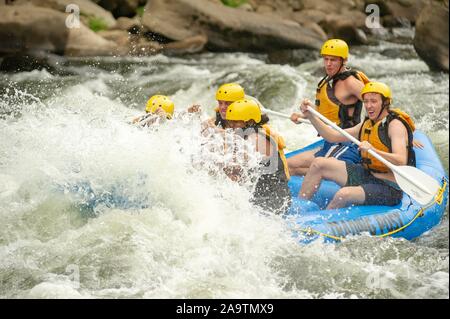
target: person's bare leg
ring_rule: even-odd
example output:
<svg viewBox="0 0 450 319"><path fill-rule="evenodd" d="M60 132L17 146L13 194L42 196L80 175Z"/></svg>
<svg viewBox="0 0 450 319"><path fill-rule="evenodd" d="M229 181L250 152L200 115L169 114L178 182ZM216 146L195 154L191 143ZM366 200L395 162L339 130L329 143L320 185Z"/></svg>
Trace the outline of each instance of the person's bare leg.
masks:
<svg viewBox="0 0 450 319"><path fill-rule="evenodd" d="M329 158L317 157L312 163L308 172L305 177L298 195L299 198L308 200L312 198L319 188L320 184L323 179L331 180L335 182L341 186L345 185L347 181L347 173L345 161L341 161L334 158Z"/></svg>
<svg viewBox="0 0 450 319"><path fill-rule="evenodd" d="M335 195L333 199L326 208L328 209L336 209L352 205L353 204L363 204L365 200L365 192L361 186L357 186L353 187L344 187L339 190Z"/></svg>
<svg viewBox="0 0 450 319"><path fill-rule="evenodd" d="M294 156L287 159L288 169L289 167L289 172L291 176L305 176L312 162L315 158L314 154L318 151L318 149L314 149L316 150L307 151Z"/></svg>

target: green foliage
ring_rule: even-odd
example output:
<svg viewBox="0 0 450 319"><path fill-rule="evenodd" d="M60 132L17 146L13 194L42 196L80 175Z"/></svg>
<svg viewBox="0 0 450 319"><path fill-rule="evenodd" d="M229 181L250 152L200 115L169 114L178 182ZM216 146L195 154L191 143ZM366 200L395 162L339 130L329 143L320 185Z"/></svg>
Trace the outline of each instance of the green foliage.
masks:
<svg viewBox="0 0 450 319"><path fill-rule="evenodd" d="M145 6L139 6L136 10L137 15L140 17L142 17L144 13L144 10Z"/></svg>
<svg viewBox="0 0 450 319"><path fill-rule="evenodd" d="M240 6L246 3L248 1L246 0L221 0L224 5L235 8Z"/></svg>
<svg viewBox="0 0 450 319"><path fill-rule="evenodd" d="M108 27L105 21L101 18L94 17L90 17L89 20L89 28L95 32L106 30Z"/></svg>

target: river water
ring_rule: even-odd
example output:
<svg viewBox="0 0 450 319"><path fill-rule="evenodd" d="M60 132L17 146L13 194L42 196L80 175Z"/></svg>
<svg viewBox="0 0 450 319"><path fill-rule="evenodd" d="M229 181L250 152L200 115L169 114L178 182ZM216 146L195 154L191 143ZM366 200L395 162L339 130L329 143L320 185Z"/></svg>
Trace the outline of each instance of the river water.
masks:
<svg viewBox="0 0 450 319"><path fill-rule="evenodd" d="M412 242L399 239L378 239L365 236L354 237L337 244L325 244L318 241L304 247L297 243L281 217L258 213L249 202L250 191L221 176L212 176L203 169L210 159L193 166L191 159L201 153L199 138L199 119L194 117L175 120L151 130L138 129L127 123L142 112L147 99L151 94L162 93L172 96L178 113L192 103L202 104L205 118L213 113L215 91L221 83L237 81L245 87L248 94L256 97L268 108L289 114L304 96L312 99L316 84L321 76L321 59L296 65L268 64L266 55L210 53L186 57L108 58L72 59L63 67L67 75L53 75L44 70L0 75L0 297L5 298L449 298L448 207L442 224ZM387 82L392 87L395 104L413 115L418 127L430 136L448 173L449 89L449 74L433 72L416 56L411 45L384 42L377 46L354 48L349 64L366 72L371 79ZM305 125L295 125L283 119L272 118L271 123L286 139L289 151L302 147L317 139L315 131Z"/></svg>

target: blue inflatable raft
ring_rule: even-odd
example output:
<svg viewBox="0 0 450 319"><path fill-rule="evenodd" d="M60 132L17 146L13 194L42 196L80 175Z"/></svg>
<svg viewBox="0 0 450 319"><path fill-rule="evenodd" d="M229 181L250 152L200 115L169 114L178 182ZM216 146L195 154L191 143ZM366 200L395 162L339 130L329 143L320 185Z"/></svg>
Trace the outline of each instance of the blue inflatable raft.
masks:
<svg viewBox="0 0 450 319"><path fill-rule="evenodd" d="M311 201L300 200L297 196L304 177L292 176L289 185L293 201L287 217L300 242L306 243L322 237L326 241L338 241L349 235L354 235L366 233L379 237L402 237L409 240L416 238L440 223L446 208L448 195L448 178L437 154L429 138L422 132L416 131L413 137L424 145L424 149L415 149L416 155L417 167L436 179L441 184L441 188L433 203L427 207L423 207L405 193L401 203L396 206L354 206L333 210L325 210L326 206L340 188L336 183L329 181L323 181L318 191ZM323 144L323 139L302 149L286 154L288 158L299 153L317 148Z"/></svg>

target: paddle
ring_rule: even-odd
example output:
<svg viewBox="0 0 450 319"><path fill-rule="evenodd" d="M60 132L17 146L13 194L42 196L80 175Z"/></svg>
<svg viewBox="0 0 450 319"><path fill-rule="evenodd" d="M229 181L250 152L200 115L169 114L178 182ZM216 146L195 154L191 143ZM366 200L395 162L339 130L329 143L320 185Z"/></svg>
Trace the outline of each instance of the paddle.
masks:
<svg viewBox="0 0 450 319"><path fill-rule="evenodd" d="M291 116L286 114L270 110L266 109L262 107L261 106L262 111L268 114L274 115L283 118L290 119L291 117ZM297 122L301 122L307 124L311 124L311 122L309 120L301 118L300 117L297 121Z"/></svg>
<svg viewBox="0 0 450 319"><path fill-rule="evenodd" d="M262 104L258 99L252 96L246 95L246 97L251 99L258 103L260 107L262 112L276 116L283 118L290 119L290 115L289 115L279 112L267 109ZM298 121L306 124L311 124L311 122L309 120L301 118L299 118Z"/></svg>
<svg viewBox="0 0 450 319"><path fill-rule="evenodd" d="M397 166L388 161L372 150L368 150L369 153L391 169L398 184L401 189L410 196L422 205L425 206L431 203L435 198L440 188L440 186L438 182L427 174L415 167L409 166ZM308 106L308 111L315 115L328 125L336 130L352 142L359 146L361 142L314 109Z"/></svg>

